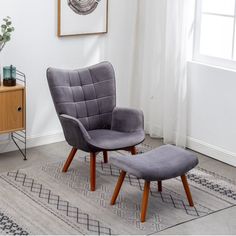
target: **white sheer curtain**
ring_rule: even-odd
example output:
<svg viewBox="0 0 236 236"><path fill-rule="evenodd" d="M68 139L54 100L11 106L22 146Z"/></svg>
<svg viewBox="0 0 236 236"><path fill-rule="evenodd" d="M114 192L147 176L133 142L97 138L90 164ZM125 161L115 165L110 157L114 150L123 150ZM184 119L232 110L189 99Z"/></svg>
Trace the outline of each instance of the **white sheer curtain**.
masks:
<svg viewBox="0 0 236 236"><path fill-rule="evenodd" d="M191 46L193 30L193 25L195 1L191 0L139 0L137 13L136 36L134 55L133 80L132 82L131 101L132 105L142 109L145 116L145 130L153 137L163 137L165 143L169 143L184 147L186 146L187 126L187 68L187 60L192 51Z"/></svg>

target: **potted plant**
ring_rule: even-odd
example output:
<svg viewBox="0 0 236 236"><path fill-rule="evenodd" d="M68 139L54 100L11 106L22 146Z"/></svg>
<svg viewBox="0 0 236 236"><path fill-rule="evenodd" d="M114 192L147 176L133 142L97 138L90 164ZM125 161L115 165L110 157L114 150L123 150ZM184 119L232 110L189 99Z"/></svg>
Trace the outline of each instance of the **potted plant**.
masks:
<svg viewBox="0 0 236 236"><path fill-rule="evenodd" d="M11 18L9 17L7 17L3 19L3 22L1 26L0 35L0 54L1 52L5 46L7 42L9 42L11 39L11 35L14 30L14 27L12 25ZM0 80L1 78L1 71L2 73L1 68L1 63L0 66Z"/></svg>

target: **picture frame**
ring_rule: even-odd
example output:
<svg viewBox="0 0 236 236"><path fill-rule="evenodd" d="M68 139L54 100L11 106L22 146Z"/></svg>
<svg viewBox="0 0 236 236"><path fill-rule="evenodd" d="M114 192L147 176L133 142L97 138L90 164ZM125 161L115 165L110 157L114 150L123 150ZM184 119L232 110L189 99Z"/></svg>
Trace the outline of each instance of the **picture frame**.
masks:
<svg viewBox="0 0 236 236"><path fill-rule="evenodd" d="M85 35L106 34L108 31L108 0L58 0L58 26L57 33L58 37L72 36Z"/></svg>

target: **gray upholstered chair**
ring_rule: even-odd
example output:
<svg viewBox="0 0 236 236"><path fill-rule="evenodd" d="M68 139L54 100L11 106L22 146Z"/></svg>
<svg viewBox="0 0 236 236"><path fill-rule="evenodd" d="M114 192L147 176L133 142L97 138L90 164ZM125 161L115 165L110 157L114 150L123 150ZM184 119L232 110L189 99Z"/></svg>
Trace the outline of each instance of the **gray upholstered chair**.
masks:
<svg viewBox="0 0 236 236"><path fill-rule="evenodd" d="M90 185L91 191L95 191L96 179L96 153L103 151L104 162L107 162L107 151L123 149L129 151L133 154L136 154L135 146L144 141L145 135L143 127L143 115L142 111L132 109L116 107L116 97L115 74L112 65L108 62L103 62L83 69L75 70L66 70L51 68L47 69L47 77L49 86L55 107L61 123L66 140L72 149L63 168L63 172L67 171L72 160L78 148L90 153Z"/></svg>

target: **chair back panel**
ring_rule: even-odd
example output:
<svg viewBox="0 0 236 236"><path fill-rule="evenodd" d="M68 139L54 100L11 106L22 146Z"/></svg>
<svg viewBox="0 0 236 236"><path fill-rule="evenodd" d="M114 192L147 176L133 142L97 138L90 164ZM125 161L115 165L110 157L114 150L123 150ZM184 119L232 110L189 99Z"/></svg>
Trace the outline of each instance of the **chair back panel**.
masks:
<svg viewBox="0 0 236 236"><path fill-rule="evenodd" d="M116 104L116 95L115 74L112 65L108 62L104 62L83 69L75 70L66 70L51 68L48 69L47 74L48 83L56 110L58 114L66 114L79 119L87 130L102 129L110 129L111 125L111 118L112 112Z"/></svg>

